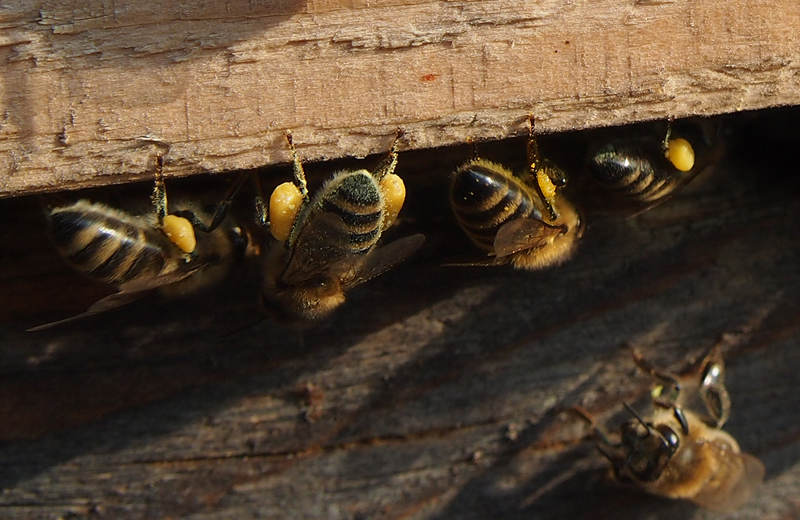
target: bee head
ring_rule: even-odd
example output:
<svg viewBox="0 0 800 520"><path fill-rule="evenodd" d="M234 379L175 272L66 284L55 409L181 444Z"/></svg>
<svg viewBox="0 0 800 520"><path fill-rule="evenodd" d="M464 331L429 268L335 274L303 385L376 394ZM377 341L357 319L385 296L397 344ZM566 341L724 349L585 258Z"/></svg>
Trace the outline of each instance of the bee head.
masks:
<svg viewBox="0 0 800 520"><path fill-rule="evenodd" d="M273 295L268 293L262 293L262 303L265 310L274 320L287 324L298 324L318 320L327 316L345 301L345 297L342 291L332 291L326 287L321 291L314 288L303 287L288 289Z"/></svg>
<svg viewBox="0 0 800 520"><path fill-rule="evenodd" d="M652 425L651 423L645 423L639 416L623 424L621 430L621 441L625 455L622 465L624 472L641 482L651 482L657 480L660 476L680 445L680 438L671 427L665 424Z"/></svg>
<svg viewBox="0 0 800 520"><path fill-rule="evenodd" d="M327 316L345 301L344 289L338 277L330 274L319 274L301 283L290 285L282 282L279 276L265 276L262 288L261 302L265 311L275 320L287 324L299 324L320 319ZM276 272L267 269L267 273Z"/></svg>

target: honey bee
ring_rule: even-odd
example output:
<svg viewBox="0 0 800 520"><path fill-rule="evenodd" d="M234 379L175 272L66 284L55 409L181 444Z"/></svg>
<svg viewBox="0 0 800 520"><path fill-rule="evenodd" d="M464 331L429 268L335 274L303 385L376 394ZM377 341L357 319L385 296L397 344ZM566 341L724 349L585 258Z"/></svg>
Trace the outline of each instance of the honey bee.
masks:
<svg viewBox="0 0 800 520"><path fill-rule="evenodd" d="M689 387L671 386L672 394L667 397L659 391L654 392L653 411L646 421L626 402L625 407L634 418L622 424L618 442L614 442L598 427L587 413L577 409L577 413L593 425L598 438L597 448L611 463L615 477L622 482L629 482L652 494L675 499L687 499L707 509L723 512L733 511L748 501L763 479L765 471L763 464L755 457L742 451L734 437L716 426L728 418L729 400L718 400L709 396L728 393L720 376L722 368L712 357L707 357L703 366L701 379L692 383ZM702 398L706 408L705 417L682 406L684 401L695 396L686 394L697 394ZM683 378L670 376L670 381L679 381Z"/></svg>
<svg viewBox="0 0 800 520"><path fill-rule="evenodd" d="M82 199L72 204L49 209L47 215L53 243L60 254L73 268L91 278L115 287L118 291L97 301L81 314L35 327L28 331L41 330L123 306L141 297L148 291L156 289L170 296L179 296L197 291L216 283L226 276L234 257L242 254L247 246L247 236L240 227L234 225L227 216L228 207L245 178L236 179L225 197L211 213L210 225L203 223L198 216L208 216L199 203L192 200L180 200L172 205L181 209L168 213L166 190L162 173L163 159L158 156L152 200L155 210L152 214L134 215L107 205Z"/></svg>
<svg viewBox="0 0 800 520"><path fill-rule="evenodd" d="M424 240L423 235L417 234L398 239L384 246L377 247L383 233L396 219L405 199L405 185L396 173L398 133L388 155L374 172L363 169L339 171L333 174L313 196L309 196L304 170L294 146L291 133L286 133L293 163L293 181L283 183L275 188L269 199L269 222L263 219L277 243L272 246L265 259L262 300L266 309L286 320L315 320L327 316L344 302L347 291L381 274L405 260L421 246Z"/></svg>
<svg viewBox="0 0 800 520"><path fill-rule="evenodd" d="M473 244L487 252L492 259L465 265L503 265L509 263L518 269L537 270L564 262L573 254L584 227L578 211L563 195L558 188L565 186L567 179L565 173L548 159L541 158L534 132L534 121L531 116L527 148L528 170L517 176L502 165L475 157L458 168L452 178L450 189L451 208L459 225Z"/></svg>
<svg viewBox="0 0 800 520"><path fill-rule="evenodd" d="M671 121L662 141L649 134L612 140L594 148L590 151L587 169L595 183L601 186L604 207L635 214L653 207L665 201L679 189L695 177L710 161L709 138L704 132L707 128L684 126L680 132L673 133ZM697 161L696 150L698 146L704 160Z"/></svg>

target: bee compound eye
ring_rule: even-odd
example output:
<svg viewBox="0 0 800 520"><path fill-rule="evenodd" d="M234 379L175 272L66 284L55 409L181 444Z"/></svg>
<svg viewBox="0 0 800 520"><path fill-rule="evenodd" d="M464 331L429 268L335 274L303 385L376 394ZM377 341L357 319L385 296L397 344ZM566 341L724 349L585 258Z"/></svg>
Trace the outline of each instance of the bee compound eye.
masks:
<svg viewBox="0 0 800 520"><path fill-rule="evenodd" d="M670 453L674 453L680 445L680 439L678 435L668 425L657 425L657 429L662 437L664 442L664 446Z"/></svg>

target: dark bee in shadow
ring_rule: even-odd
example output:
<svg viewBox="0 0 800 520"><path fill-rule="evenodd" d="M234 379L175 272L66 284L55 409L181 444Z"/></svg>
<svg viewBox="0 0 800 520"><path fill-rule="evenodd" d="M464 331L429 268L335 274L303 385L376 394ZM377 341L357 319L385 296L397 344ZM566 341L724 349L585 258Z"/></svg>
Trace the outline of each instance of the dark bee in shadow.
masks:
<svg viewBox="0 0 800 520"><path fill-rule="evenodd" d="M479 158L474 158L457 169L452 178L450 189L450 204L458 224L473 244L487 252L492 258L482 262L476 262L460 265L495 265L510 264L519 269L537 270L564 262L573 254L584 228L579 213L560 191L567 181L565 173L549 160L540 157L533 129L534 122L531 117L527 150L528 170L516 176L504 166Z"/></svg>
<svg viewBox="0 0 800 520"><path fill-rule="evenodd" d="M293 160L294 180L275 187L269 201L269 218L261 218L276 240L265 259L262 299L265 306L272 314L289 321L318 319L328 315L345 301L346 292L404 261L422 245L424 237L418 233L378 247L382 234L396 219L405 199L405 189L402 179L394 173L397 160L397 137L387 157L373 173L365 169L337 171L313 196L309 196L304 171L293 144L291 134L286 134Z"/></svg>
<svg viewBox="0 0 800 520"><path fill-rule="evenodd" d="M588 154L587 170L596 190L598 209L615 212L635 214L653 207L667 200L717 158L717 149L712 150L713 132L710 123L694 125L681 124L673 132L672 123L668 123L666 134L660 139L646 131L625 137L612 139L592 147Z"/></svg>

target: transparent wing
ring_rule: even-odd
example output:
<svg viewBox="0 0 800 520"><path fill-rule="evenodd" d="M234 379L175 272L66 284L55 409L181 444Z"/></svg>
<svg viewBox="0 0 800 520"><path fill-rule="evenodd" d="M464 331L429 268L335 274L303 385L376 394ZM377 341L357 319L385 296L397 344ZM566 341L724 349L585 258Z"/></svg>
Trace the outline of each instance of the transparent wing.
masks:
<svg viewBox="0 0 800 520"><path fill-rule="evenodd" d="M511 260L507 257L500 258L493 256L482 260L449 261L440 265L443 267L493 267L507 264Z"/></svg>
<svg viewBox="0 0 800 520"><path fill-rule="evenodd" d="M511 221L503 225L496 234L494 242L494 252L497 257L503 257L519 252L543 247L555 237L564 232L564 228L560 226L552 226L540 220L531 218L519 218Z"/></svg>
<svg viewBox="0 0 800 520"><path fill-rule="evenodd" d="M415 234L395 240L384 246L375 249L362 259L350 273L343 272L339 275L345 290L356 286L380 275L406 260L420 248L426 239L423 234Z"/></svg>
<svg viewBox="0 0 800 520"><path fill-rule="evenodd" d="M174 272L143 280L135 280L121 285L116 293L111 294L95 302L84 312L64 319L40 325L27 329L27 332L35 332L48 329L112 310L129 304L141 298L149 291L178 282L189 277L205 266L198 265L186 271Z"/></svg>
<svg viewBox="0 0 800 520"><path fill-rule="evenodd" d="M729 445L713 442L706 442L707 447L715 452L713 458L718 466L705 485L691 500L701 506L708 509L721 512L732 512L748 501L762 482L766 471L760 460L747 453L735 453L731 451Z"/></svg>

